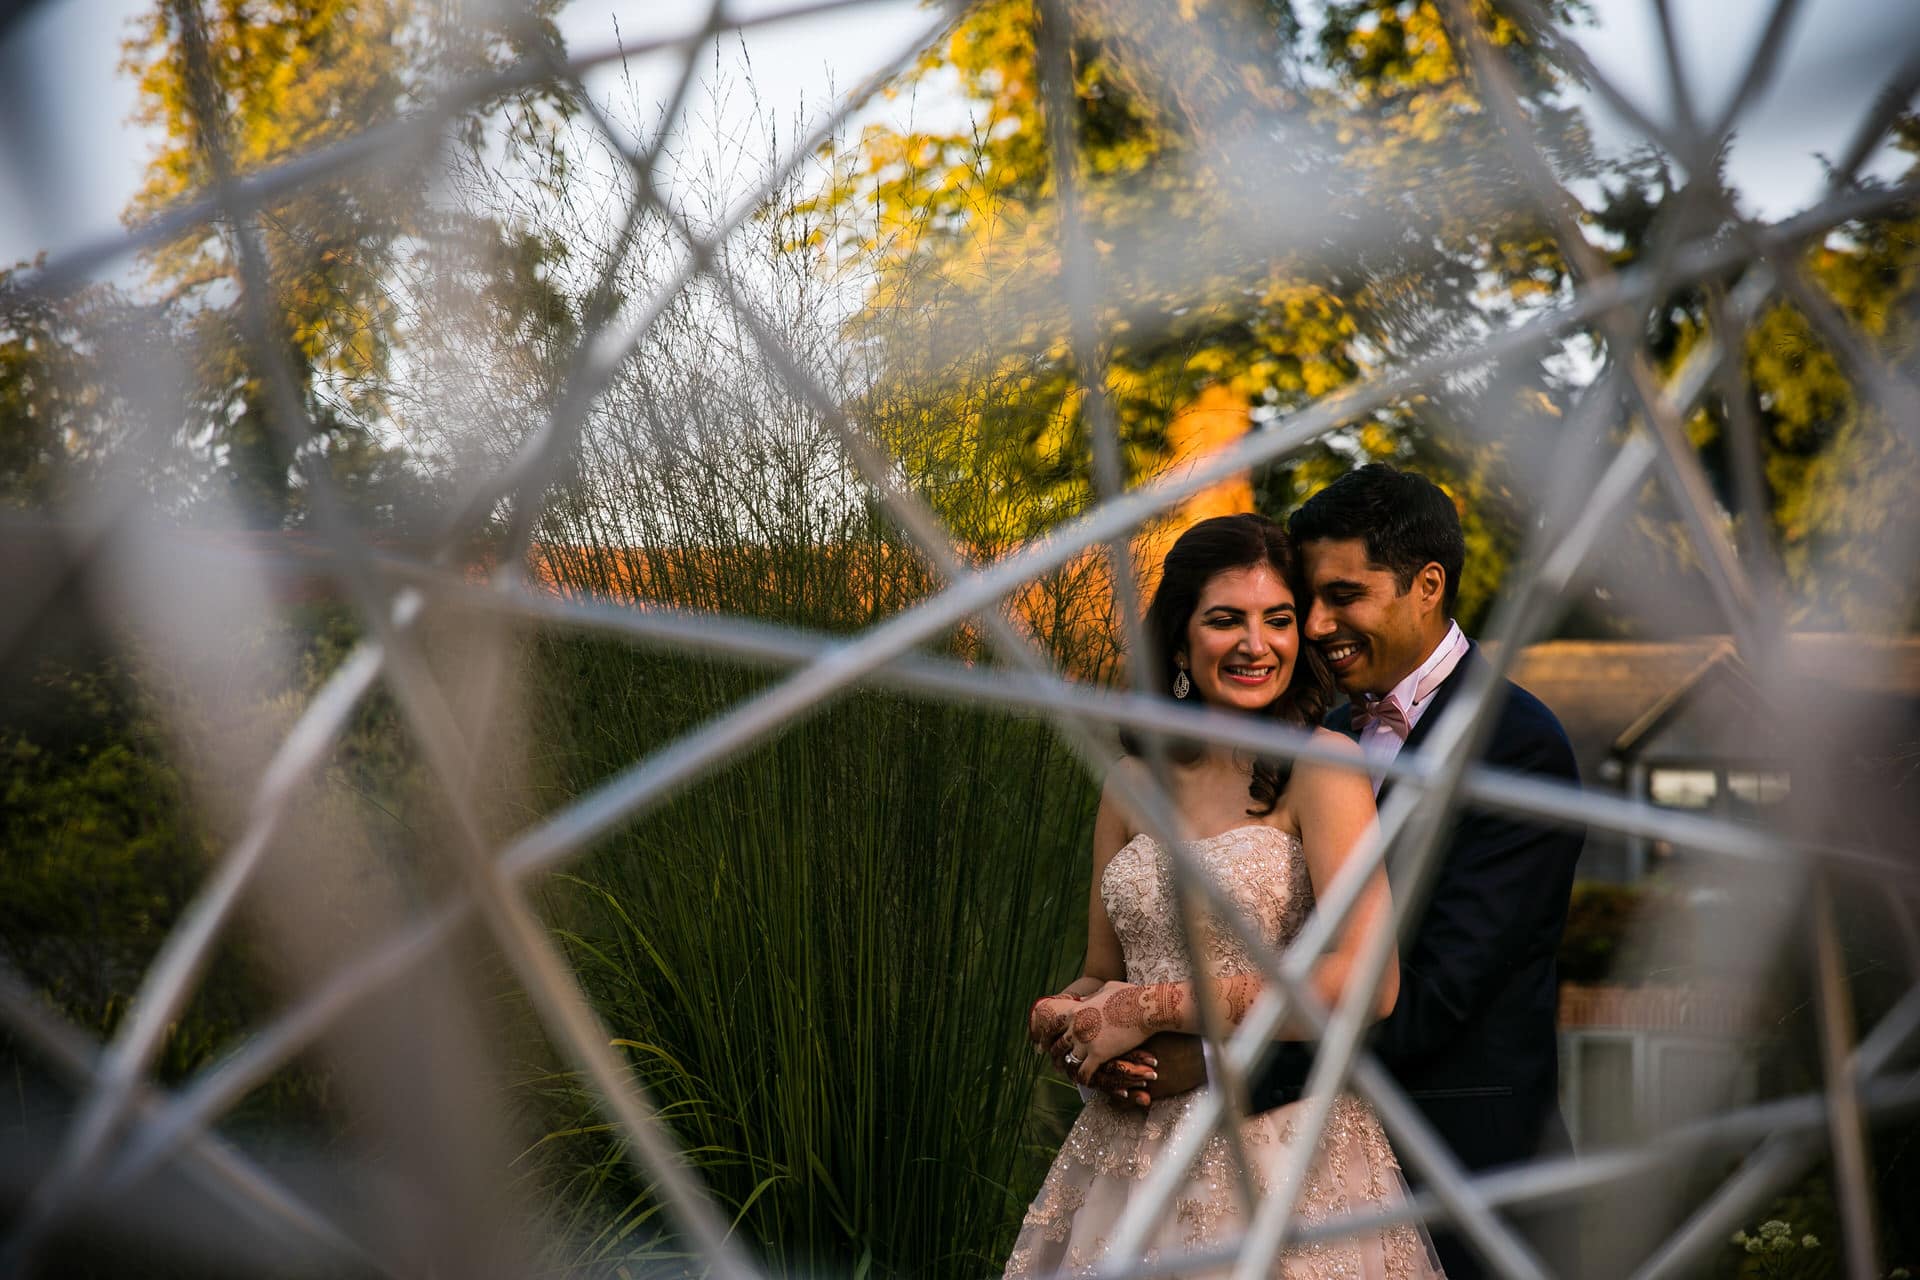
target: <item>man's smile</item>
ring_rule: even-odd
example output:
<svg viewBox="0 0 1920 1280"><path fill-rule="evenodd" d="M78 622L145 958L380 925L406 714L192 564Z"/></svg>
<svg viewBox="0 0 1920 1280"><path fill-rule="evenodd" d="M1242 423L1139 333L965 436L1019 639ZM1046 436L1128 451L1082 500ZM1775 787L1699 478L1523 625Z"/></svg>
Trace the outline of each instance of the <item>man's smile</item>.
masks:
<svg viewBox="0 0 1920 1280"><path fill-rule="evenodd" d="M1364 651L1364 645L1357 641L1342 638L1321 644L1321 651L1328 664L1337 673L1352 665Z"/></svg>

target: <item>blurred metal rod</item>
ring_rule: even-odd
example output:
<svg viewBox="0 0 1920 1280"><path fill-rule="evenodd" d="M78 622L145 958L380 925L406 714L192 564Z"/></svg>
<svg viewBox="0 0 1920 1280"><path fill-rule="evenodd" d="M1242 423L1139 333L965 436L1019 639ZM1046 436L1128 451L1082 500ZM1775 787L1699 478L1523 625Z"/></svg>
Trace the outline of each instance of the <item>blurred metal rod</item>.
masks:
<svg viewBox="0 0 1920 1280"><path fill-rule="evenodd" d="M867 671L862 683L982 705L1071 715L1115 726L1130 726L1344 769L1358 769L1349 756L1315 744L1308 733L1199 708L1076 684L1072 680L987 668L916 655ZM1915 871L1903 861L1877 851L1844 845L1793 845L1767 828L1641 804L1608 793L1573 789L1493 766L1474 765L1465 772L1461 793L1482 807L1571 826L1584 826L1660 840L1719 857L1796 866L1807 852L1841 873L1900 889L1915 885ZM406 561L379 560L380 571L416 587L447 607L624 638L632 642L666 648L697 647L745 662L789 666L811 663L845 643L843 638L734 617L663 608L639 608L521 593L507 595ZM1427 762L1404 757L1385 765L1386 776L1424 786L1432 771Z"/></svg>
<svg viewBox="0 0 1920 1280"><path fill-rule="evenodd" d="M1631 1280L1659 1280L1693 1271L1709 1251L1719 1246L1758 1204L1782 1190L1815 1159L1825 1144L1809 1131L1830 1124L1829 1099L1824 1092L1777 1105L1802 1107L1809 1111L1797 1126L1783 1115L1764 1144L1641 1265ZM1874 1080L1920 1031L1920 987L1910 987L1905 996L1852 1051L1850 1068L1856 1086L1866 1098L1868 1109L1878 1111L1885 1096ZM1915 1086L1911 1077L1899 1086L1905 1097Z"/></svg>
<svg viewBox="0 0 1920 1280"><path fill-rule="evenodd" d="M1658 1170L1698 1159L1703 1154L1740 1146L1775 1134L1785 1144L1803 1143L1808 1161L1819 1149L1827 1116L1824 1095L1808 1094L1697 1122L1649 1146L1552 1159L1474 1176L1470 1181L1491 1206L1506 1208L1570 1201L1594 1190L1635 1182ZM1349 1212L1301 1228L1295 1242L1301 1245L1334 1243L1400 1225L1435 1222L1445 1212L1432 1191L1425 1189L1390 1207ZM1146 1280L1153 1277L1200 1274L1233 1265L1241 1244L1237 1241L1115 1271L1113 1280ZM1879 1082L1864 1090L1863 1103L1870 1115L1892 1122L1920 1112L1920 1081ZM1751 1205L1743 1204L1734 1215L1718 1222L1705 1244L1708 1249L1723 1246L1728 1234L1742 1222Z"/></svg>
<svg viewBox="0 0 1920 1280"><path fill-rule="evenodd" d="M1812 946L1815 964L1815 1003L1829 1116L1828 1135L1850 1280L1878 1280L1880 1272L1873 1208L1873 1180L1867 1152L1867 1130L1849 1055L1853 1052L1854 1015L1849 979L1834 916L1833 894L1825 877L1816 870L1812 885Z"/></svg>
<svg viewBox="0 0 1920 1280"><path fill-rule="evenodd" d="M1634 1272L1629 1280L1666 1280L1670 1277L1698 1274L1698 1267L1710 1251L1723 1246L1731 1232L1743 1226L1753 1208L1781 1192L1798 1176L1824 1146L1821 1138L1802 1134L1772 1136L1741 1164L1737 1172Z"/></svg>
<svg viewBox="0 0 1920 1280"><path fill-rule="evenodd" d="M555 81L570 90L586 110L605 142L628 161L633 188L625 218L601 273L581 310L585 320L548 420L520 450L515 465L532 458L516 479L506 480L517 468L509 467L495 486L482 486L483 495L515 498L496 578L524 572L522 560L545 506L545 495L613 369L649 333L670 304L692 279L709 267L716 247L738 222L725 218L710 242L688 235L690 255L674 278L655 291L640 320L609 349L609 326L618 311L620 269L642 217L652 210L671 215L656 190L657 166L697 72L693 56L684 56L674 87L660 110L659 126L652 143L640 157L631 155L619 131L573 69L550 52L538 55ZM710 0L697 40L709 40L725 26L725 0ZM453 529L483 521L493 502L483 499L462 505L464 514L453 521ZM865 94L857 91L828 116L828 125L816 129L811 143L821 139ZM809 145L793 149L781 174L789 173L797 158L815 149ZM537 16L528 11L527 21L537 25Z"/></svg>
<svg viewBox="0 0 1920 1280"><path fill-rule="evenodd" d="M502 469L459 501L442 537L444 546L454 546L463 530L482 524L502 499L514 494L518 499L513 537L515 547L527 536L529 514L537 509L556 466L578 432L592 404L640 342L650 333L675 297L695 279L708 272L721 245L754 215L758 205L744 200L728 211L706 235L691 239L689 255L669 279L653 291L645 307L623 327L590 329L582 340L555 405ZM793 146L766 182L781 183L824 144L849 116L952 21L965 0L946 0L934 20L921 24L910 39L896 46L890 57ZM636 200L671 215L651 187L652 158L635 167L639 181ZM629 147L603 122L603 134L619 155L629 157ZM608 280L618 264L609 263Z"/></svg>
<svg viewBox="0 0 1920 1280"><path fill-rule="evenodd" d="M1074 28L1067 0L1036 0L1032 27L1058 228L1055 236L1067 312L1070 358L1081 393L1080 418L1088 425L1096 499L1108 502L1126 490L1118 423L1107 384L1107 368L1099 339L1100 282L1081 198L1079 106L1073 56ZM1164 836L1155 835L1174 855L1173 894L1181 948L1193 990L1202 1044L1211 1061L1223 1062L1230 1029L1218 999L1203 941L1207 935L1196 877L1205 874L1193 849L1166 843ZM1116 531L1103 541L1127 652L1126 677L1137 693L1149 693L1156 678L1155 639L1148 636L1138 595L1137 569L1127 533ZM1232 1077L1212 1083L1227 1104L1227 1116L1217 1131L1228 1148L1243 1209L1251 1211L1260 1198L1238 1122L1243 1118L1242 1080ZM1148 774L1159 791L1171 797L1174 787L1166 742L1150 733L1142 744ZM1157 1227L1171 1204L1171 1199L1133 1210Z"/></svg>
<svg viewBox="0 0 1920 1280"><path fill-rule="evenodd" d="M1740 1182L1738 1200L1730 1206L1717 1197L1710 1220L1685 1234L1692 1243L1687 1259L1720 1244L1757 1197L1790 1180L1800 1167L1788 1159L1796 1149L1802 1165L1819 1149L1814 1133L1829 1124L1828 1099L1822 1092L1759 1104L1692 1122L1635 1147L1552 1159L1473 1176L1470 1181L1488 1204L1503 1207L1564 1201L1593 1189L1634 1180L1665 1167L1697 1160L1701 1155L1767 1138L1769 1144L1750 1166L1765 1165L1770 1182L1756 1175ZM1920 1111L1920 1081L1909 1077L1896 1081L1875 1079L1920 1031L1920 991L1911 990L1852 1054L1851 1066L1867 1112L1889 1120ZM1429 1188L1394 1206L1357 1213L1303 1228L1298 1243L1331 1241L1406 1223L1435 1221L1447 1211L1440 1196ZM1114 1274L1122 1279L1185 1273L1232 1265L1240 1253L1239 1243L1125 1268Z"/></svg>
<svg viewBox="0 0 1920 1280"><path fill-rule="evenodd" d="M123 256L159 247L206 223L230 214L252 213L311 184L345 173L388 154L437 144L437 135L458 116L499 95L533 87L553 78L548 63L540 55L530 55L501 71L467 80L430 107L213 188L207 195L171 208L126 231L99 236L65 252L6 286L6 291L53 298L85 283L93 274ZM605 64L672 50L689 59L709 33L704 23L678 33L629 43L618 43L565 59L565 65L574 76ZM888 0L804 0L787 8L728 18L724 29L743 32L790 21L879 4Z"/></svg>
<svg viewBox="0 0 1920 1280"><path fill-rule="evenodd" d="M1622 307L1602 317L1601 329L1644 410L1648 430L1657 444L1662 479L1677 507L1729 627L1749 660L1775 647L1763 641L1755 607L1756 592L1720 520L1709 480L1685 433L1684 422L1662 392L1639 335L1644 322L1639 310ZM1586 212L1559 180L1523 106L1511 72L1465 0L1447 0L1448 27L1456 43L1465 45L1486 99L1522 173L1548 219L1574 280L1587 290L1618 275L1610 263L1586 238L1582 224ZM1651 256L1649 300L1658 304L1687 232L1686 218L1696 197L1690 187L1664 228ZM1684 83L1676 78L1671 87L1684 128L1692 128ZM1757 63L1748 65L1742 88L1749 88L1762 69ZM1665 21L1664 0L1655 0ZM1670 70L1679 77L1677 61Z"/></svg>
<svg viewBox="0 0 1920 1280"><path fill-rule="evenodd" d="M210 911L190 911L184 945L169 952L170 965L150 972L132 1012L104 1055L94 1088L83 1100L57 1155L29 1198L0 1254L0 1268L25 1268L36 1249L84 1189L125 1123L135 1089L177 1008L192 987L216 930L269 842L261 838L228 865L207 898ZM265 248L251 216L234 215L229 248L238 267L242 349L251 355L268 392L268 427L281 445L284 466L312 459L300 451L313 434L289 354ZM191 136L218 189L225 190L234 179L226 104L214 81L205 25L196 0L171 0L167 11L185 58L184 93ZM382 629L385 608L356 569L358 548L345 526L329 481L316 464L305 466L316 521L336 556L332 567L368 622ZM290 770L265 822L250 825L269 834L291 796L298 774ZM321 747L331 734L315 736Z"/></svg>
<svg viewBox="0 0 1920 1280"><path fill-rule="evenodd" d="M1909 377L1869 352L1861 337L1825 293L1810 281L1795 254L1754 234L1756 223L1739 210L1716 182L1697 183L1702 198L1709 201L1749 252L1769 267L1802 314L1818 329L1823 340L1857 383L1888 407L1890 424L1912 437L1920 430L1920 394ZM1841 162L1832 170L1823 196L1827 201L1840 195L1853 180L1859 166L1884 137L1894 118L1920 87L1920 53L1900 66L1856 131ZM1687 141L1643 111L1572 41L1558 41L1548 48L1548 56L1585 83L1647 139L1678 156L1687 149ZM1735 102L1745 101L1752 83L1744 78ZM1764 37L1777 45L1782 39L1771 22ZM1534 0L1520 0L1530 8Z"/></svg>
<svg viewBox="0 0 1920 1280"><path fill-rule="evenodd" d="M1920 90L1920 48L1908 55L1876 98L1873 108L1862 121L1834 168L1829 189L1830 195L1854 180L1860 168L1884 140L1893 123L1906 109Z"/></svg>
<svg viewBox="0 0 1920 1280"><path fill-rule="evenodd" d="M121 1154L100 1180L104 1195L122 1194L137 1184L183 1145L196 1141L213 1123L297 1055L310 1049L331 1026L365 999L405 976L436 953L468 920L472 905L463 896L432 910L321 983L317 990L196 1076L123 1144Z"/></svg>
<svg viewBox="0 0 1920 1280"><path fill-rule="evenodd" d="M1790 34L1803 7L1802 0L1774 0L1760 39L1733 94L1701 135L1702 141L1726 138L1731 134L1742 111L1774 81ZM1676 46L1675 57L1680 57Z"/></svg>
<svg viewBox="0 0 1920 1280"><path fill-rule="evenodd" d="M291 1232L295 1238L322 1249L325 1255L385 1275L394 1274L318 1210L307 1204L235 1147L210 1130L198 1133L176 1156L181 1172L211 1197L264 1228L279 1232ZM95 1087L99 1068L99 1048L74 1026L50 1012L11 968L0 963L0 1018L68 1082L82 1093ZM135 1115L144 1119L159 1112L162 1099L143 1087L133 1101Z"/></svg>

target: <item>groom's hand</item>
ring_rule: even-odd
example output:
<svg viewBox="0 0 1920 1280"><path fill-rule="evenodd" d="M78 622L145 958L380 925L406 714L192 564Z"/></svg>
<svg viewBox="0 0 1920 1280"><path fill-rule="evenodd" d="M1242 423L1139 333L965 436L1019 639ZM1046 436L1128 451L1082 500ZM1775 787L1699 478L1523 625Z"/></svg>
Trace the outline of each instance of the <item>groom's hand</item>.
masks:
<svg viewBox="0 0 1920 1280"><path fill-rule="evenodd" d="M1207 1079L1201 1039L1194 1035L1164 1031L1153 1036L1136 1048L1100 1066L1089 1086L1115 1099L1144 1108L1154 1101L1200 1087ZM1060 1036L1048 1049L1056 1068L1067 1079L1077 1082L1078 1067L1066 1064L1063 1057L1074 1048L1070 1037Z"/></svg>
<svg viewBox="0 0 1920 1280"><path fill-rule="evenodd" d="M1085 1086L1118 1100L1146 1108L1152 1100L1148 1092L1157 1077L1157 1059L1143 1044L1100 1065ZM1074 1048L1071 1039L1063 1036L1050 1050L1055 1068L1072 1083L1080 1084L1079 1074L1082 1069L1078 1064L1067 1064L1064 1056Z"/></svg>
<svg viewBox="0 0 1920 1280"><path fill-rule="evenodd" d="M1201 1037L1177 1032L1160 1032L1151 1037L1135 1050L1116 1059L1094 1075L1094 1086L1122 1100L1144 1107L1155 1101L1191 1090L1204 1084L1207 1078ZM1152 1063L1151 1073L1142 1077L1136 1073L1117 1078L1110 1088L1105 1077L1107 1072L1131 1061L1136 1063L1142 1060Z"/></svg>

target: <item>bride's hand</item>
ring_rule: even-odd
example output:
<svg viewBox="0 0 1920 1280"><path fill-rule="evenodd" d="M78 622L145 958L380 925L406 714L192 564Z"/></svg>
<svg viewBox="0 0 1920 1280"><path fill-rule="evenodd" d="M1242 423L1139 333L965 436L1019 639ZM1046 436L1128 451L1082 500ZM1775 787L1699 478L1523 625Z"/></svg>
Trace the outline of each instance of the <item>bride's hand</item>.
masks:
<svg viewBox="0 0 1920 1280"><path fill-rule="evenodd" d="M1082 1003L1081 997L1062 993L1037 999L1030 1008L1028 1030L1030 1042L1036 1050L1045 1051L1060 1037L1067 1033L1074 1013Z"/></svg>
<svg viewBox="0 0 1920 1280"><path fill-rule="evenodd" d="M1101 1065L1141 1044L1153 1032L1142 997L1146 989L1132 983L1110 982L1095 994L1079 1002L1074 1010L1068 1034L1072 1043L1071 1057L1081 1083L1088 1083Z"/></svg>

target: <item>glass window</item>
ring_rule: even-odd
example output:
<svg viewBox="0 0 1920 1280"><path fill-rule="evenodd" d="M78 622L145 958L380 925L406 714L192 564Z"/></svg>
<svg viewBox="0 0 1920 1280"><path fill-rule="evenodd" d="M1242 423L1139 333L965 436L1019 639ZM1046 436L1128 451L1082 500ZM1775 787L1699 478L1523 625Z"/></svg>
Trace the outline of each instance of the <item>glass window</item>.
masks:
<svg viewBox="0 0 1920 1280"><path fill-rule="evenodd" d="M1655 767L1651 772L1649 779L1649 794L1654 804L1669 808L1702 809L1711 807L1718 792L1717 774L1712 769Z"/></svg>
<svg viewBox="0 0 1920 1280"><path fill-rule="evenodd" d="M1755 807L1777 804L1786 798L1790 789L1789 775L1783 771L1751 770L1729 770L1727 774L1727 789L1735 798Z"/></svg>
<svg viewBox="0 0 1920 1280"><path fill-rule="evenodd" d="M1577 1102L1581 1146L1592 1149L1629 1143L1638 1135L1634 1038L1630 1036L1580 1036L1574 1049L1579 1056L1580 1097Z"/></svg>

